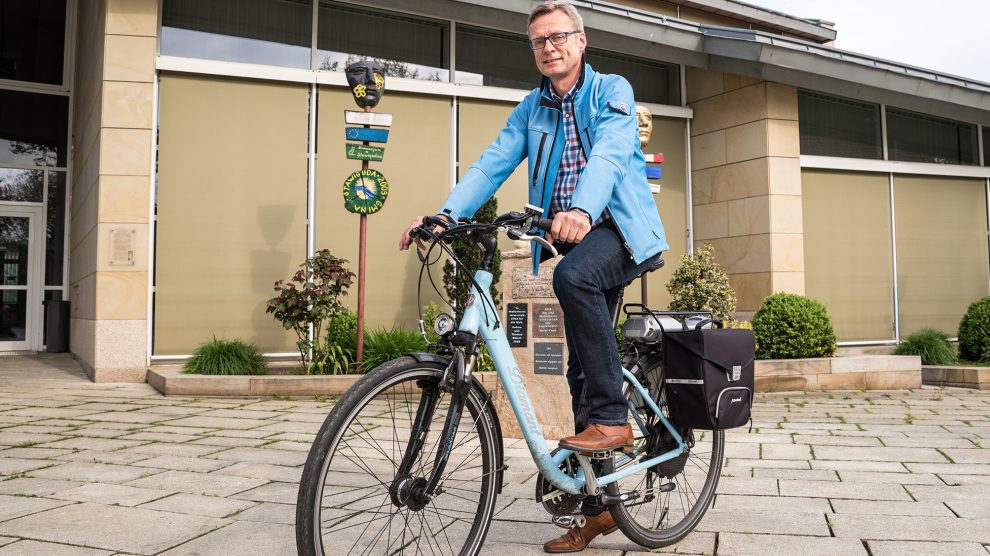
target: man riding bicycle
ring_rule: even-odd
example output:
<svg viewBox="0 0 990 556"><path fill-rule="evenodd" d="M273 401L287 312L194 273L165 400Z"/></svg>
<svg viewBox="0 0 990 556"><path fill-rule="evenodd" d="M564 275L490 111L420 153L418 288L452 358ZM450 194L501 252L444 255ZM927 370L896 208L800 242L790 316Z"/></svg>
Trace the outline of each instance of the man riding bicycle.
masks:
<svg viewBox="0 0 990 556"><path fill-rule="evenodd" d="M475 214L524 159L528 157L529 204L541 207L554 222L545 239L554 242L566 256L554 269L553 287L562 308L569 356L567 376L575 419L576 435L560 439L560 447L581 452L595 452L632 447L633 433L627 421L627 405L622 393L623 378L608 306L617 289L649 268L668 247L659 215L645 175L645 161L640 148L632 87L622 76L597 73L582 61L587 42L580 13L568 2L542 2L529 15L528 36L538 70L545 77L540 87L532 91L512 112L504 129L456 185L437 214L452 221ZM582 504L585 526L574 526L563 536L545 543L544 550L551 553L580 551L597 535L617 529L606 507L590 497ZM399 249L408 249L412 243L410 232L422 224L422 217L416 217L402 235ZM542 259L540 245L533 246L534 274Z"/></svg>

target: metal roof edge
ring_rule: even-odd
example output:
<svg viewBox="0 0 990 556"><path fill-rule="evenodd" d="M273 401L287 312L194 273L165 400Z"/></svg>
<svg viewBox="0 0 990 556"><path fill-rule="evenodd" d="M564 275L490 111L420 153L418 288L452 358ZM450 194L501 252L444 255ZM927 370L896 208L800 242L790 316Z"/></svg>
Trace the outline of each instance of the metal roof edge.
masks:
<svg viewBox="0 0 990 556"><path fill-rule="evenodd" d="M820 19L800 17L736 0L665 0L672 3L723 15L728 12L728 17L735 16L768 26L782 28L798 34L808 35L820 39L821 43L835 40L837 33L835 29L825 26L831 24Z"/></svg>
<svg viewBox="0 0 990 556"><path fill-rule="evenodd" d="M834 48L808 41L761 31L697 23L634 9L607 2L572 0L582 11L586 26L593 33L601 33L604 44L593 41L595 46L622 46L627 53L648 56L663 52L665 61L730 72L733 59L749 75L776 75L775 81L800 86L807 86L780 80L785 76L804 74L820 77L830 83L846 82L875 92L885 90L895 93L902 99L918 97L917 105L927 98L965 108L964 112L984 113L980 120L990 120L990 83ZM466 21L481 18L477 23L508 30L518 25L519 17L525 18L533 4L532 0L499 0L497 9L489 0L421 0L419 6L440 9L445 6L444 13ZM382 6L401 6L404 0L362 0ZM753 67L754 63L767 67Z"/></svg>

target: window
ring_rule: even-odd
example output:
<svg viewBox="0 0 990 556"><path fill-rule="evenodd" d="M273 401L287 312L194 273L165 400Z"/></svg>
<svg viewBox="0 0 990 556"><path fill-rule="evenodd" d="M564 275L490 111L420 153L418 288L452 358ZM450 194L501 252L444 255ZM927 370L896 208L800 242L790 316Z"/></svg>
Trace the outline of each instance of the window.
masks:
<svg viewBox="0 0 990 556"><path fill-rule="evenodd" d="M350 63L364 59L374 59L381 63L387 76L445 82L449 80L449 25L445 22L375 10L361 9L342 4L321 1L319 8L317 69L341 72Z"/></svg>
<svg viewBox="0 0 990 556"><path fill-rule="evenodd" d="M861 102L850 99L801 90L798 94L800 149L801 154L827 156L874 159L882 159L881 128L879 105Z"/></svg>
<svg viewBox="0 0 990 556"><path fill-rule="evenodd" d="M983 146L983 158L985 166L990 166L990 128L984 126L982 130Z"/></svg>
<svg viewBox="0 0 990 556"><path fill-rule="evenodd" d="M680 92L679 65L670 64L592 48L587 48L585 59L597 72L621 75L629 81L633 88L635 100L639 102L647 102L660 104L677 105L681 103Z"/></svg>
<svg viewBox="0 0 990 556"><path fill-rule="evenodd" d="M926 326L944 330L954 337L962 317L970 303L987 295L990 276L988 271L987 242L986 182L982 179L953 178L933 176L894 175L894 188L900 329L901 338Z"/></svg>
<svg viewBox="0 0 990 556"><path fill-rule="evenodd" d="M312 22L312 0L165 0L162 7L161 54L166 55L303 68L309 68L311 64Z"/></svg>
<svg viewBox="0 0 990 556"><path fill-rule="evenodd" d="M821 301L827 306L839 341L886 340L893 338L893 276L891 248L891 219L888 175L853 172L804 169L801 173L806 295Z"/></svg>
<svg viewBox="0 0 990 556"><path fill-rule="evenodd" d="M63 76L66 5L64 0L5 0L0 3L0 79L4 79L61 85L63 81Z"/></svg>
<svg viewBox="0 0 990 556"><path fill-rule="evenodd" d="M46 228L45 233L46 238L45 275L45 286L61 286L63 282L64 253L65 247L65 221L66 171L48 171L48 198Z"/></svg>
<svg viewBox="0 0 990 556"><path fill-rule="evenodd" d="M190 354L196 346L214 336L243 338L266 352L294 352L296 338L265 313L265 301L272 296L272 283L291 276L306 255L306 174L308 86L258 80L244 81L215 77L164 73L161 77L154 314L154 354Z"/></svg>
<svg viewBox="0 0 990 556"><path fill-rule="evenodd" d="M888 155L890 160L947 164L961 164L970 165L978 163L976 126L964 123L900 109L887 107L887 116Z"/></svg>
<svg viewBox="0 0 990 556"><path fill-rule="evenodd" d="M0 162L0 166L39 167L44 166L54 166L65 167L67 163L67 138L68 96L40 94L16 91L0 90Z"/></svg>
<svg viewBox="0 0 990 556"><path fill-rule="evenodd" d="M495 86L529 90L538 86L542 77L537 69L525 35L506 33L479 29L458 25L456 36L456 82L476 85Z"/></svg>

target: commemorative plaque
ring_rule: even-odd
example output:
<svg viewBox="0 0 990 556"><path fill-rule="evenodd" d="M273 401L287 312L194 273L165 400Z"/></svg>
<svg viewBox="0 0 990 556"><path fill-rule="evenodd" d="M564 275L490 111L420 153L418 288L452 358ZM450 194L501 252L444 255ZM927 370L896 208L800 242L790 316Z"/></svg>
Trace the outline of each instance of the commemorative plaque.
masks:
<svg viewBox="0 0 990 556"><path fill-rule="evenodd" d="M528 316L528 303L509 303L507 306L507 334L510 347L526 347L528 344L527 332Z"/></svg>
<svg viewBox="0 0 990 556"><path fill-rule="evenodd" d="M552 303L539 304L533 303L533 336L536 338L563 338L564 334L563 317L562 310L558 304Z"/></svg>
<svg viewBox="0 0 990 556"><path fill-rule="evenodd" d="M534 357L534 373L538 375L564 375L564 365L563 344L558 342L535 342L533 355Z"/></svg>

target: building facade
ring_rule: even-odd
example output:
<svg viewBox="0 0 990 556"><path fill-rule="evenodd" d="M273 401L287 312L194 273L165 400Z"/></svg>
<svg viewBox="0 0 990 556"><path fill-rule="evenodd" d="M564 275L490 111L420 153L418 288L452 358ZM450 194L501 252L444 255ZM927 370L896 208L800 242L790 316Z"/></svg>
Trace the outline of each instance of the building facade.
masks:
<svg viewBox="0 0 990 556"><path fill-rule="evenodd" d="M0 0L4 39L0 43L0 223L5 265L0 351L38 350L44 345L42 300L71 301L70 348L95 380L142 380L150 362L179 360L213 336L246 339L273 356L294 353L294 338L264 313L275 280L287 278L309 254L324 247L357 265L357 217L344 210L341 183L358 165L344 156L343 111L355 107L341 69L355 59L376 58L386 65L388 91L376 111L394 114L383 162L372 164L389 178L390 194L383 210L369 218L367 311L370 326L412 325L417 317L415 256L396 251L397 237L412 215L431 212L498 132L515 103L540 82L524 37L530 0L456 0L339 2L324 0ZM657 200L671 246L667 267L650 278L650 304L666 306L665 284L682 253L711 242L737 291L741 316L750 315L770 292L785 291L815 296L829 307L841 343L890 343L923 326L954 333L967 304L990 293L988 224L990 85L836 49L832 26L728 0L630 0L620 3L580 2L589 42L587 59L598 71L623 74L654 118L649 152L666 155ZM526 198L527 177L521 169L497 193L500 211L519 209Z"/></svg>

